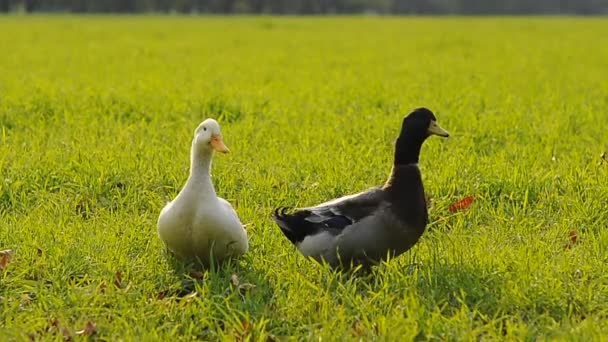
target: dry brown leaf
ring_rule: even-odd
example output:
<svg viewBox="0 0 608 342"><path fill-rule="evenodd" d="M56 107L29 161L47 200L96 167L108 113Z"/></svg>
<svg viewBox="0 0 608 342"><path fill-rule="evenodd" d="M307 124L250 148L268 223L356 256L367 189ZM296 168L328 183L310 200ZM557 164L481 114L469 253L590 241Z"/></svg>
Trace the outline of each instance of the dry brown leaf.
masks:
<svg viewBox="0 0 608 342"><path fill-rule="evenodd" d="M191 278L199 280L204 278L204 272L198 271L193 271L189 273L189 275Z"/></svg>
<svg viewBox="0 0 608 342"><path fill-rule="evenodd" d="M0 257L0 270L1 270L5 269L8 264L10 259L9 259L8 255L3 255L1 256Z"/></svg>
<svg viewBox="0 0 608 342"><path fill-rule="evenodd" d="M75 332L76 335L86 336L90 336L96 332L97 331L97 327L95 323L90 321L87 321L87 322L84 329L80 330Z"/></svg>
<svg viewBox="0 0 608 342"><path fill-rule="evenodd" d="M577 230L571 230L569 233L568 242L564 245L564 249L569 249L579 242Z"/></svg>
<svg viewBox="0 0 608 342"><path fill-rule="evenodd" d="M72 340L72 336L70 332L66 327L62 327L58 319L56 318L49 321L49 327L47 331L50 333L59 332L63 338L64 341L70 341Z"/></svg>
<svg viewBox="0 0 608 342"><path fill-rule="evenodd" d="M236 274L232 274L231 278L231 282L234 286L238 287L240 283L239 278Z"/></svg>
<svg viewBox="0 0 608 342"><path fill-rule="evenodd" d="M238 287L240 291L245 292L252 289L256 288L256 285L249 283L242 283L244 284L240 284Z"/></svg>
<svg viewBox="0 0 608 342"><path fill-rule="evenodd" d="M0 251L0 270L1 270L5 269L8 265L13 255L13 251L9 249L5 250Z"/></svg>
<svg viewBox="0 0 608 342"><path fill-rule="evenodd" d="M474 196L470 195L460 200L449 205L448 210L452 213L454 213L460 210L464 210L469 208L470 206L474 201Z"/></svg>
<svg viewBox="0 0 608 342"><path fill-rule="evenodd" d="M156 297L157 300L161 300L165 298L169 293L169 290L164 290L160 292L159 292Z"/></svg>
<svg viewBox="0 0 608 342"><path fill-rule="evenodd" d="M231 279L231 284L237 288L242 299L245 300L244 296L246 292L252 289L256 288L256 285L249 283L241 283L239 278L236 274L232 274Z"/></svg>
<svg viewBox="0 0 608 342"><path fill-rule="evenodd" d="M242 323L242 327L244 331L248 331L250 327L249 321L247 320L243 320Z"/></svg>
<svg viewBox="0 0 608 342"><path fill-rule="evenodd" d="M56 319L51 320L49 323L49 330L53 329L51 328L55 328L59 327L60 323L58 319L54 318Z"/></svg>
<svg viewBox="0 0 608 342"><path fill-rule="evenodd" d="M183 297L186 299L189 299L194 298L198 296L198 292L195 291Z"/></svg>
<svg viewBox="0 0 608 342"><path fill-rule="evenodd" d="M362 325L359 321L356 321L356 322L352 324L353 336L356 337L360 338L364 335L365 331L364 327Z"/></svg>
<svg viewBox="0 0 608 342"><path fill-rule="evenodd" d="M198 297L198 293L195 291L183 297L183 300L188 303L192 302L193 301Z"/></svg>
<svg viewBox="0 0 608 342"><path fill-rule="evenodd" d="M114 285L119 288L123 287L122 286L123 275L121 271L117 271L115 274Z"/></svg>
<svg viewBox="0 0 608 342"><path fill-rule="evenodd" d="M102 281L99 286L98 289L99 292L103 294L106 292L107 287L107 283L104 281Z"/></svg>
<svg viewBox="0 0 608 342"><path fill-rule="evenodd" d="M64 326L61 330L61 331L64 341L73 341L72 336L69 330L65 327Z"/></svg>
<svg viewBox="0 0 608 342"><path fill-rule="evenodd" d="M569 233L569 239L572 244L576 244L578 241L578 234L576 230L571 230Z"/></svg>
<svg viewBox="0 0 608 342"><path fill-rule="evenodd" d="M29 295L31 294L23 293L20 300L20 304L23 306L29 305L33 300L32 296Z"/></svg>

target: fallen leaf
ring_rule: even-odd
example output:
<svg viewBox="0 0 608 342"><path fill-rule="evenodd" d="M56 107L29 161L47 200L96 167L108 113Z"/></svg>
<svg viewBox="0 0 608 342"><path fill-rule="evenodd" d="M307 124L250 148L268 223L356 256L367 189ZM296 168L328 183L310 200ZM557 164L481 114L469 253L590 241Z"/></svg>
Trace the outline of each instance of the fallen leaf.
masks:
<svg viewBox="0 0 608 342"><path fill-rule="evenodd" d="M99 292L103 294L106 292L107 286L106 282L104 281L102 281L99 286L98 289Z"/></svg>
<svg viewBox="0 0 608 342"><path fill-rule="evenodd" d="M86 324L84 329L80 330L75 332L76 335L86 336L90 336L96 332L97 331L97 327L96 324L90 321L89 320Z"/></svg>
<svg viewBox="0 0 608 342"><path fill-rule="evenodd" d="M239 278L236 274L232 274L231 278L231 282L234 286L238 287L240 283Z"/></svg>
<svg viewBox="0 0 608 342"><path fill-rule="evenodd" d="M5 250L0 251L0 270L2 270L7 267L8 264L13 255L13 251L9 249Z"/></svg>
<svg viewBox="0 0 608 342"><path fill-rule="evenodd" d="M256 288L256 285L249 283L241 283L239 278L236 274L232 274L231 279L231 284L237 288L242 299L245 300L245 293L250 290Z"/></svg>
<svg viewBox="0 0 608 342"><path fill-rule="evenodd" d="M169 293L169 290L166 290L159 292L156 297L157 300L161 300L165 298Z"/></svg>
<svg viewBox="0 0 608 342"><path fill-rule="evenodd" d="M466 197L449 205L448 210L452 213L454 213L460 210L464 210L470 207L470 206L474 201L474 196L470 195Z"/></svg>
<svg viewBox="0 0 608 342"><path fill-rule="evenodd" d="M69 330L65 327L61 330L64 341L73 341L72 336Z"/></svg>
<svg viewBox="0 0 608 342"><path fill-rule="evenodd" d="M359 321L357 321L352 324L352 329L354 337L356 337L361 338L364 334L364 329L362 325Z"/></svg>
<svg viewBox="0 0 608 342"><path fill-rule="evenodd" d="M578 235L576 230L571 230L569 233L569 237L570 241L572 244L576 244L578 241Z"/></svg>
<svg viewBox="0 0 608 342"><path fill-rule="evenodd" d="M183 300L189 303L196 299L198 296L198 292L195 291L183 297Z"/></svg>
<svg viewBox="0 0 608 342"><path fill-rule="evenodd" d="M123 287L122 286L122 280L123 276L121 271L117 271L115 274L114 285L119 288Z"/></svg>
<svg viewBox="0 0 608 342"><path fill-rule="evenodd" d="M578 243L578 234L576 230L572 230L569 232L568 241L564 246L565 249L569 249L573 247L574 245Z"/></svg>
<svg viewBox="0 0 608 342"><path fill-rule="evenodd" d="M249 283L243 283L238 286L239 290L245 292L252 289L256 288L256 285Z"/></svg>
<svg viewBox="0 0 608 342"><path fill-rule="evenodd" d="M65 327L61 327L61 325L58 319L56 318L50 321L49 322L49 327L47 331L50 333L56 332L60 332L62 336L65 341L71 341L72 337L70 331Z"/></svg>
<svg viewBox="0 0 608 342"><path fill-rule="evenodd" d="M204 278L204 272L198 271L193 271L189 273L189 275L191 278L199 280Z"/></svg>
<svg viewBox="0 0 608 342"><path fill-rule="evenodd" d="M2 255L0 258L0 270L3 270L8 265L9 261L9 257L6 255Z"/></svg>
<svg viewBox="0 0 608 342"><path fill-rule="evenodd" d="M58 319L54 318L56 319L51 320L49 323L49 330L53 328L57 328L58 327L60 323Z"/></svg>
<svg viewBox="0 0 608 342"><path fill-rule="evenodd" d="M29 305L34 299L30 294L26 293L23 293L20 300L20 304L23 306Z"/></svg>
<svg viewBox="0 0 608 342"><path fill-rule="evenodd" d="M81 216L85 220L90 218L92 210L91 209L91 205L90 200L83 198L76 204L75 208L76 214Z"/></svg>

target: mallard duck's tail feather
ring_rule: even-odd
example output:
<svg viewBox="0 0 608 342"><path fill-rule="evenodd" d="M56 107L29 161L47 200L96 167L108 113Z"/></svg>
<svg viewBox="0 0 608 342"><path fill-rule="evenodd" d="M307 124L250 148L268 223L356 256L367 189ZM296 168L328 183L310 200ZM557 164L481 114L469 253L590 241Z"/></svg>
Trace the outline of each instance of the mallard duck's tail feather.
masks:
<svg viewBox="0 0 608 342"><path fill-rule="evenodd" d="M293 209L286 207L278 207L274 212L273 219L287 238L294 244L298 244L304 240L309 235L313 234L318 230L309 222L304 219L311 213L304 210L288 213Z"/></svg>

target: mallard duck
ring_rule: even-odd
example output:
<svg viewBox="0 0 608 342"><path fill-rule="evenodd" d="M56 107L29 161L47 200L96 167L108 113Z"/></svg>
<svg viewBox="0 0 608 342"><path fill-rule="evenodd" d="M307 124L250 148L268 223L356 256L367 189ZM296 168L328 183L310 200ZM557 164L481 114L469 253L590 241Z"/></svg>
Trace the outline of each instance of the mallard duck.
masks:
<svg viewBox="0 0 608 342"><path fill-rule="evenodd" d="M248 249L248 241L246 232L237 214L229 202L217 196L210 176L211 162L214 151L228 153L229 149L223 142L219 124L214 119L207 119L196 128L192 142L191 153L190 173L185 185L174 200L168 203L162 210L159 216L157 226L158 234L170 251L184 259L197 259L208 265L212 259L219 262L228 257L244 254Z"/></svg>
<svg viewBox="0 0 608 342"><path fill-rule="evenodd" d="M438 125L434 114L428 108L417 108L403 119L401 131L395 145L394 164L388 180L382 187L375 187L363 192L339 198L311 207L292 210L288 208L276 208L273 218L284 234L299 250L303 255L327 263L333 268L348 268L359 265L367 268L387 259L400 255L415 245L423 233L428 222L427 205L421 175L418 165L421 146L430 135L448 137L449 133Z"/></svg>

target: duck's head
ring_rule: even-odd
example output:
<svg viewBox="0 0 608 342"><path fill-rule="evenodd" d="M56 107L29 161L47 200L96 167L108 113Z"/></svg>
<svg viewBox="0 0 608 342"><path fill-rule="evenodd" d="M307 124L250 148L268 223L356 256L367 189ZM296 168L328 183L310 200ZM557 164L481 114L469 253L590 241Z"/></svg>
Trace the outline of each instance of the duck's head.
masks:
<svg viewBox="0 0 608 342"><path fill-rule="evenodd" d="M204 152L210 152L215 151L224 153L228 153L229 151L228 147L224 144L220 130L220 126L216 120L210 118L203 121L196 129L194 133L194 139L193 144L199 151Z"/></svg>
<svg viewBox="0 0 608 342"><path fill-rule="evenodd" d="M448 137L449 133L438 124L435 116L431 110L423 107L414 110L404 118L400 136L406 134L416 136L425 139L431 135L436 135L444 137Z"/></svg>
<svg viewBox="0 0 608 342"><path fill-rule="evenodd" d="M444 137L448 137L449 133L438 124L435 116L432 111L423 107L414 110L403 119L401 131L396 143L395 156L395 164L409 164L418 162L419 155L421 146L426 139L432 135L436 135Z"/></svg>

